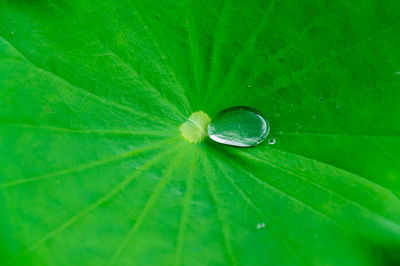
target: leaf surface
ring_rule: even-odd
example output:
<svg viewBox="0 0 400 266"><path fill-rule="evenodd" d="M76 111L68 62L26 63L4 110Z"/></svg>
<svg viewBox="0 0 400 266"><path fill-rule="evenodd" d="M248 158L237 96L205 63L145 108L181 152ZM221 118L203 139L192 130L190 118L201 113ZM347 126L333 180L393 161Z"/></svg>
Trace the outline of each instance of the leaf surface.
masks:
<svg viewBox="0 0 400 266"><path fill-rule="evenodd" d="M165 0L143 1L120 0L102 1L3 0L0 5L0 260L6 265L342 265L381 265L399 263L400 241L400 30L400 2L394 1L246 1L233 0L215 1ZM177 129L193 112L202 110L213 119L218 112L233 106L248 106L260 110L271 125L270 138L275 141L246 149L224 146L208 139L199 144L187 143Z"/></svg>

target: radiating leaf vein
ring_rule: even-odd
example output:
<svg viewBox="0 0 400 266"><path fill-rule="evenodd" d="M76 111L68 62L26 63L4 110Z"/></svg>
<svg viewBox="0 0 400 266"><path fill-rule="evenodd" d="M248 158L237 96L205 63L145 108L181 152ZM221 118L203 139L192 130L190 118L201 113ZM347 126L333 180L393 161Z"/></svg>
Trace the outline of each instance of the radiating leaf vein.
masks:
<svg viewBox="0 0 400 266"><path fill-rule="evenodd" d="M0 184L0 189L14 186L21 185L27 183L39 181L53 177L72 174L102 165L115 161L122 160L141 153L152 150L163 146L169 143L173 143L172 142L177 139L168 139L168 140L142 147L135 150L113 156L103 159L78 166L73 168L65 169L46 174L34 177L21 179Z"/></svg>
<svg viewBox="0 0 400 266"><path fill-rule="evenodd" d="M31 252L52 238L72 225L80 219L111 199L127 186L144 171L146 170L166 156L170 154L179 148L176 147L161 154L155 155L152 159L148 161L141 167L135 170L132 175L127 177L104 196L97 201L86 208L77 213L61 224L48 233L41 237L33 243L28 247L27 252Z"/></svg>
<svg viewBox="0 0 400 266"><path fill-rule="evenodd" d="M172 174L176 169L179 164L182 160L185 155L185 152L181 152L177 159L172 163L165 173L161 178L159 182L154 189L153 192L143 208L135 222L124 238L116 249L112 256L110 260L107 264L110 265L118 264L116 263L119 257L135 233L141 225L146 216L148 212L154 204L161 193L164 189L168 182L171 180Z"/></svg>
<svg viewBox="0 0 400 266"><path fill-rule="evenodd" d="M206 153L204 153L202 157L203 159L203 163L206 175L205 176L208 186L209 191L215 204L218 219L221 225L221 231L223 235L223 242L227 252L230 262L234 265L238 265L237 260L233 251L230 243L231 239L233 239L230 235L230 230L226 221L225 216L222 210L221 206L222 206L221 202L218 197L216 188L213 180L211 180L211 175L215 180L218 178L215 173L215 172L210 169L210 164Z"/></svg>

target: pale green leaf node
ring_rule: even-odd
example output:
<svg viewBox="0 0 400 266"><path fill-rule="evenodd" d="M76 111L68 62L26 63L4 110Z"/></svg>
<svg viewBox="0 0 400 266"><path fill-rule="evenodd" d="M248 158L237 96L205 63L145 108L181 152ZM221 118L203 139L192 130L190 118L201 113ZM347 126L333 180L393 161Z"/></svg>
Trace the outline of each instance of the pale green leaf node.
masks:
<svg viewBox="0 0 400 266"><path fill-rule="evenodd" d="M207 130L208 125L211 121L210 117L204 112L202 111L198 111L191 114L187 121L180 125L179 129L181 134L184 139L191 143L196 143L200 142L208 135Z"/></svg>

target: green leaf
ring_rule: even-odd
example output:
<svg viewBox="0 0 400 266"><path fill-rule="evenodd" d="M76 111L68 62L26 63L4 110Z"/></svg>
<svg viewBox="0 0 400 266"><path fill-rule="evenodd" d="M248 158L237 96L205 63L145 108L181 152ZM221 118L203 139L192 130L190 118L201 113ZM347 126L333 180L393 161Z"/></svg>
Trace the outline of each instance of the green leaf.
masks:
<svg viewBox="0 0 400 266"><path fill-rule="evenodd" d="M152 1L110 0L101 1L2 0L0 5L0 261L2 265L337 265L380 265L400 263L400 19L400 2L395 0L333 1L258 0L192 1L188 0ZM229 147L206 139L199 143L190 143L182 137L179 128L193 112L202 111L213 119L221 111L232 106L248 106L259 110L269 122L271 141L252 148Z"/></svg>

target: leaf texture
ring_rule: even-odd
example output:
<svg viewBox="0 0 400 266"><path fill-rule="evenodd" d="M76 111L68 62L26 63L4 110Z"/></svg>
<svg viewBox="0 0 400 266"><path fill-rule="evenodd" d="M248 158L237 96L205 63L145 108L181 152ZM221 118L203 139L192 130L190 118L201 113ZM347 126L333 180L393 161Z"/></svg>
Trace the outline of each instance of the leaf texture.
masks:
<svg viewBox="0 0 400 266"><path fill-rule="evenodd" d="M400 2L392 0L341 1L250 1L228 0L218 1L166 0L144 1L121 0L99 1L2 0L0 4L0 259L1 265L388 265L400 263L400 95ZM192 145L180 135L178 127L194 112L202 110L212 118L220 111L233 106L249 106L260 110L270 124L271 146L267 141L257 147L245 149L225 146L208 140Z"/></svg>

